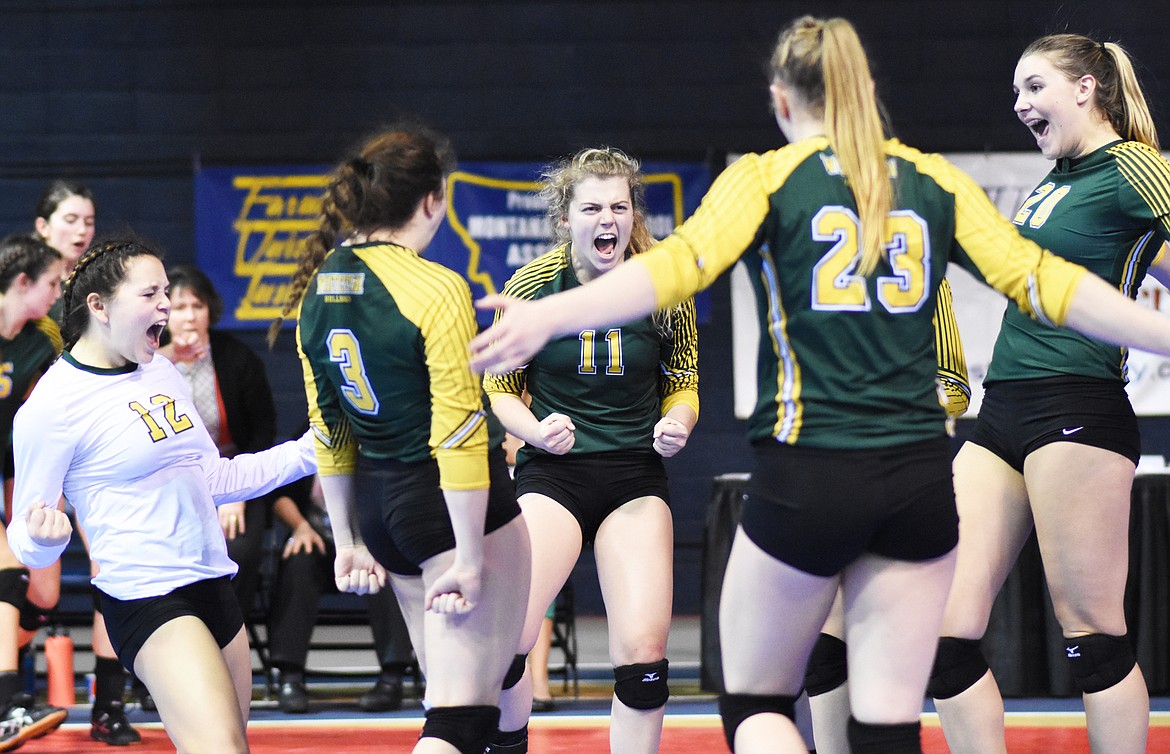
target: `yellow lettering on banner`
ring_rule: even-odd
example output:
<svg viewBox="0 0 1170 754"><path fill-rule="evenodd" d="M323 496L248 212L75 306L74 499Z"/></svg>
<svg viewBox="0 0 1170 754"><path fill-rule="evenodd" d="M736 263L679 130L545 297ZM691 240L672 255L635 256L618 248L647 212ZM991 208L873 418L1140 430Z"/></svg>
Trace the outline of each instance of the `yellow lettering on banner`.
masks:
<svg viewBox="0 0 1170 754"><path fill-rule="evenodd" d="M295 271L304 239L316 229L324 189L329 179L328 175L236 176L232 182L233 188L246 192L233 228L238 237L232 273L247 280L246 290L234 313L239 321L267 321L279 315L287 295L289 280Z"/></svg>
<svg viewBox="0 0 1170 754"><path fill-rule="evenodd" d="M279 316L305 240L316 228L329 175L296 174L292 175L238 175L232 178L232 187L245 193L233 227L237 240L232 269L234 275L246 281L245 291L233 313L238 321L265 322ZM457 171L448 178L448 219L455 233L469 251L466 278L489 293L497 293L505 281L493 281L490 272L481 267L482 240L510 239L506 261L509 268L519 267L549 248L549 230L543 202L537 194L541 185L534 181L504 180ZM457 212L457 193L467 185L502 190L505 208L533 214L511 215L472 215L461 218ZM684 220L682 179L676 172L644 175L645 185L666 184L671 187L672 210L647 217L652 235L663 238ZM322 290L326 300L348 300L348 295L360 295L361 290Z"/></svg>

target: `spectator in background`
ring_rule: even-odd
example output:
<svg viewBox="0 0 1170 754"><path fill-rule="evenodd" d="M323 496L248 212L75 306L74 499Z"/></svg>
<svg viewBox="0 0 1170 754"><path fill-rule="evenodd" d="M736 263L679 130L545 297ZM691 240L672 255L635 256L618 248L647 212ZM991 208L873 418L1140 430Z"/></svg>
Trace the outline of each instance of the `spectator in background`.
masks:
<svg viewBox="0 0 1170 754"><path fill-rule="evenodd" d="M306 661L321 597L335 591L332 569L335 551L319 485L314 477L297 481L276 490L274 508L283 545L272 594L268 619L268 638L271 663L277 672L279 706L286 714L308 712L309 701L304 679ZM406 625L391 590L383 590L365 596L381 672L373 688L359 697L358 706L369 713L398 710L402 705L404 675L412 661L412 650Z"/></svg>

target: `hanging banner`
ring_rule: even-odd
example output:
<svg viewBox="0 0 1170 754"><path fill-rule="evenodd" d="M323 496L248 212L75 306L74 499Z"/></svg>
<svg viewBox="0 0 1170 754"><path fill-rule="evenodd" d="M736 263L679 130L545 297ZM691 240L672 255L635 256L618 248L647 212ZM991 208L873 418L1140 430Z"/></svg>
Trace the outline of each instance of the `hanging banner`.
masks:
<svg viewBox="0 0 1170 754"><path fill-rule="evenodd" d="M315 230L330 166L255 167L208 167L196 174L196 261L212 280L225 303L221 327L229 329L265 328L281 311L304 239ZM447 218L424 255L466 277L474 298L499 291L517 268L551 248L551 230L544 203L537 194L542 163L465 163L449 177ZM659 239L666 236L697 208L711 180L703 163L652 162L643 164L649 230ZM700 322L710 316L705 295L695 301ZM481 325L490 323L491 312L480 313Z"/></svg>

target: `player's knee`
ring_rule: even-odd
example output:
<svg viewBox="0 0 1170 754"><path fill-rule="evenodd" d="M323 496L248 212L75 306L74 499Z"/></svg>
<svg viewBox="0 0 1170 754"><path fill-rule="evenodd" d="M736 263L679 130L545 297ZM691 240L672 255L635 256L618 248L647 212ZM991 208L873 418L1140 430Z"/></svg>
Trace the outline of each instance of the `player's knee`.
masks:
<svg viewBox="0 0 1170 754"><path fill-rule="evenodd" d="M482 754L491 741L497 730L500 714L499 707L486 705L466 706L434 707L427 711L421 737L437 738L450 744L462 754Z"/></svg>
<svg viewBox="0 0 1170 754"><path fill-rule="evenodd" d="M776 695L724 694L719 696L718 706L728 746L734 753L735 734L738 728L745 720L757 714L772 713L784 715L791 720L795 719L795 696Z"/></svg>
<svg viewBox="0 0 1170 754"><path fill-rule="evenodd" d="M815 644L806 669L804 685L807 692L810 697L830 692L847 682L847 652L845 642L834 636L822 633Z"/></svg>
<svg viewBox="0 0 1170 754"><path fill-rule="evenodd" d="M990 669L980 647L981 641L977 639L963 639L952 637L942 637L939 641L935 660L927 690L931 697L937 699L949 699L967 690L982 678Z"/></svg>
<svg viewBox="0 0 1170 754"><path fill-rule="evenodd" d="M669 698L668 681L668 661L663 659L652 663L639 663L619 666L614 669L615 682L614 687L615 696L625 705L633 709L645 710L656 709L664 705Z"/></svg>
<svg viewBox="0 0 1170 754"><path fill-rule="evenodd" d="M502 689L507 690L512 688L520 681L524 674L526 667L527 654L516 654L506 673L502 683Z"/></svg>
<svg viewBox="0 0 1170 754"><path fill-rule="evenodd" d="M852 754L921 754L920 722L893 724L872 724L860 722L851 716L848 723L847 736Z"/></svg>
<svg viewBox="0 0 1170 754"><path fill-rule="evenodd" d="M1135 654L1127 636L1116 636L1101 634L1091 634L1078 637L1065 639L1066 651L1075 681L1083 693L1096 693L1115 686L1127 677L1136 664Z"/></svg>

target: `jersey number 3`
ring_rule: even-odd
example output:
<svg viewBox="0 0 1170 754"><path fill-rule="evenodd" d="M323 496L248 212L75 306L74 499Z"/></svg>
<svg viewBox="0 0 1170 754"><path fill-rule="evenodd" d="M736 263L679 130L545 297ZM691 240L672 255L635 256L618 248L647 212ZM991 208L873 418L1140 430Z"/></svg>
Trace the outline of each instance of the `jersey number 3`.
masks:
<svg viewBox="0 0 1170 754"><path fill-rule="evenodd" d="M842 206L825 206L813 217L811 227L813 240L833 244L814 266L812 273L812 309L822 311L870 311L871 305L866 278L854 272L860 257L860 222L852 209ZM892 274L877 277L877 295L884 308L892 314L918 311L929 295L930 252L926 221L911 210L897 210L890 213L886 226L885 248Z"/></svg>
<svg viewBox="0 0 1170 754"><path fill-rule="evenodd" d="M350 329L337 328L330 331L327 337L327 344L330 360L339 365L343 381L340 392L357 412L367 415L376 415L379 411L380 403L370 384L363 361L359 341Z"/></svg>

